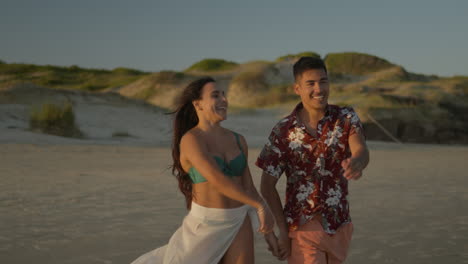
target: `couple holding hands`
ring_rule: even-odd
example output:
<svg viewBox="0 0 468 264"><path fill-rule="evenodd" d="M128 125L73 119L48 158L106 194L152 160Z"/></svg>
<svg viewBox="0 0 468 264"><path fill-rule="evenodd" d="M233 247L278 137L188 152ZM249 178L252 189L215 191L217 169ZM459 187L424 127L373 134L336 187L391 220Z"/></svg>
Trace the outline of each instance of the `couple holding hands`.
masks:
<svg viewBox="0 0 468 264"><path fill-rule="evenodd" d="M348 180L358 180L369 161L369 155L359 118L352 108L328 104L329 82L326 66L320 58L302 57L293 65L294 90L300 97L301 101L290 114L275 125L267 142L256 161L256 165L263 170L260 195L253 183L248 164L248 147L244 137L221 126L221 122L227 118L228 103L223 90L217 88L215 80L208 76L194 81L185 88L175 112L172 152L173 160L173 174L178 178L179 188L185 197L189 211L180 228L173 234L168 244L143 255L132 264L167 263L217 264L254 263L254 231L263 233L270 250L274 256L289 263L343 263L346 258L351 239L353 228L349 212L348 191ZM277 181L284 172L287 178L286 194L284 206L276 188Z"/></svg>

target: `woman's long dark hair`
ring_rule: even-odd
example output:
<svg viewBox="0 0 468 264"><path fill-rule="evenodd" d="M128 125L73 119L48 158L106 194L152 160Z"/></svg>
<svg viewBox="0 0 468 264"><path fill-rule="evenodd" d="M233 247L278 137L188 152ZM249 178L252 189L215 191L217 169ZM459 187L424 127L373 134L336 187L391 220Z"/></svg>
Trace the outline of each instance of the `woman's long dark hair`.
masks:
<svg viewBox="0 0 468 264"><path fill-rule="evenodd" d="M199 120L193 104L193 101L201 99L202 88L208 83L216 81L210 77L203 77L192 82L185 88L177 103L176 110L171 114L175 114L173 125L172 155L173 159L172 174L177 178L180 191L185 195L187 209L190 209L192 200L192 182L188 174L183 169L180 160L180 144L182 136L189 130L197 125Z"/></svg>

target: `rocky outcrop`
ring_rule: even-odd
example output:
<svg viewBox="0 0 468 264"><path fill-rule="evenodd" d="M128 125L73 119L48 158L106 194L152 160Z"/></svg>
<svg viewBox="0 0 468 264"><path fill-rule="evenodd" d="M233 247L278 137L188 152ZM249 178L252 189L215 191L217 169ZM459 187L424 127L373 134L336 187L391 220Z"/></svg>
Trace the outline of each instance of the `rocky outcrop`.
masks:
<svg viewBox="0 0 468 264"><path fill-rule="evenodd" d="M416 143L435 143L452 144L457 143L468 144L468 122L466 122L466 118L447 111L448 112L431 113L422 108L418 109L410 108L412 109L380 109L368 110L360 113L363 123L366 138L372 140L409 142ZM373 115L377 116L374 119Z"/></svg>

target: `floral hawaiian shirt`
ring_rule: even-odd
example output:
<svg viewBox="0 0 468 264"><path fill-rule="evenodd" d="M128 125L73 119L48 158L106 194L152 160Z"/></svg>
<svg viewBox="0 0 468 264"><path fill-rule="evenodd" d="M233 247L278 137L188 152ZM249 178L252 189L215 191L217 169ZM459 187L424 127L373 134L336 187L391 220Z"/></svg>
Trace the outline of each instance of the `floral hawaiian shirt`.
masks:
<svg viewBox="0 0 468 264"><path fill-rule="evenodd" d="M349 136L355 133L364 133L358 116L352 108L328 105L324 116L318 123L316 136L310 134L303 123L297 117L298 111L304 106L300 102L290 115L278 122L272 130L267 143L264 147L257 160L256 165L270 175L278 178L285 172L287 177L286 198L284 212L290 231L296 230L301 225L312 219L314 215L321 214L322 218L322 226L327 233L334 234L341 225L350 222L349 205L347 198L348 192L348 180L343 176L344 170L340 163L351 156L348 142Z"/></svg>

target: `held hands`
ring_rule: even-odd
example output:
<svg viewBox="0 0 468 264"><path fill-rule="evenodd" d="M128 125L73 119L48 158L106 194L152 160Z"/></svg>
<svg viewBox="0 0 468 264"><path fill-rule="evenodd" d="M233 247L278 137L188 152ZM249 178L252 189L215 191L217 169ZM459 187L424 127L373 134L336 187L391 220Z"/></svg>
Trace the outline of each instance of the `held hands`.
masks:
<svg viewBox="0 0 468 264"><path fill-rule="evenodd" d="M266 203L262 199L261 206L257 208L257 214L259 219L260 225L258 232L265 234L267 234L273 232L274 225L275 223L273 215L270 209Z"/></svg>
<svg viewBox="0 0 468 264"><path fill-rule="evenodd" d="M270 232L270 233L264 235L265 241L266 241L268 245L268 249L272 254L273 256L278 257L279 255L279 251L278 240L274 232Z"/></svg>
<svg viewBox="0 0 468 264"><path fill-rule="evenodd" d="M281 261L285 260L289 257L290 253L290 239L287 235L287 233L285 236L280 234L280 238L277 238L273 231L272 233L265 234L264 237L268 245L268 249L272 254L273 256L277 257Z"/></svg>
<svg viewBox="0 0 468 264"><path fill-rule="evenodd" d="M264 234L264 237L268 245L268 250L272 252L273 256L277 257L279 261L280 260L285 260L289 257L290 253L290 247L291 242L286 231L286 233L281 233L278 239L273 230L275 224L274 217L271 211L266 202L262 200L261 205L257 210L257 212L260 224L260 227L258 231Z"/></svg>
<svg viewBox="0 0 468 264"><path fill-rule="evenodd" d="M344 170L344 177L349 180L353 179L355 180L359 179L362 175L363 166L361 162L356 158L349 157L351 158L346 159L341 162L341 164Z"/></svg>

